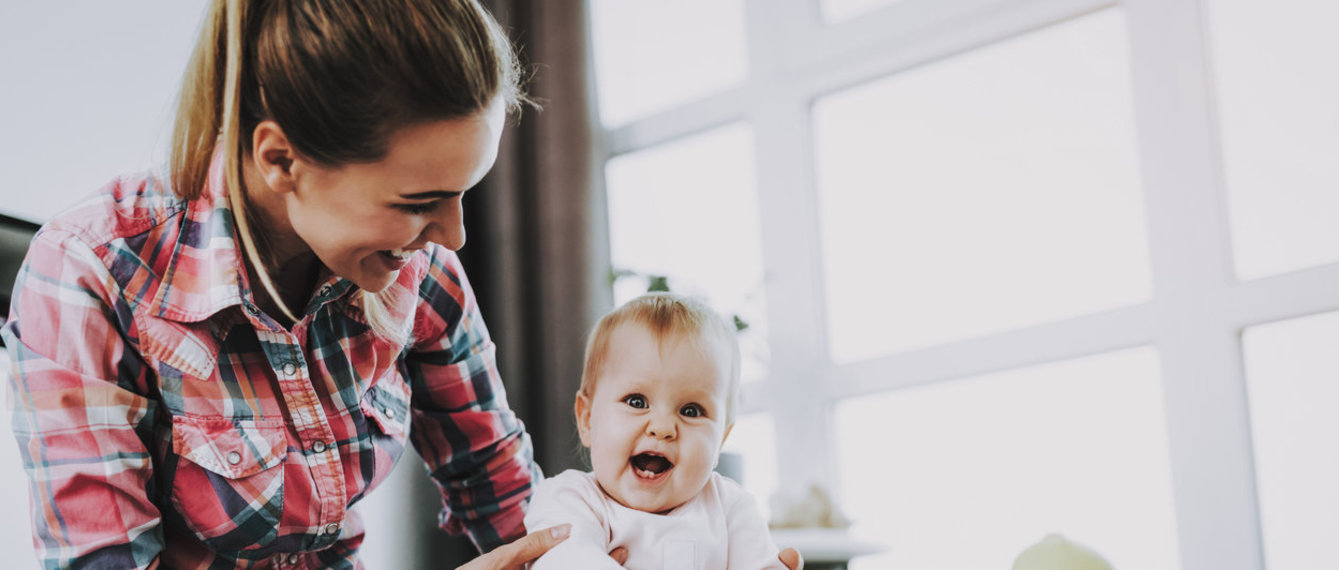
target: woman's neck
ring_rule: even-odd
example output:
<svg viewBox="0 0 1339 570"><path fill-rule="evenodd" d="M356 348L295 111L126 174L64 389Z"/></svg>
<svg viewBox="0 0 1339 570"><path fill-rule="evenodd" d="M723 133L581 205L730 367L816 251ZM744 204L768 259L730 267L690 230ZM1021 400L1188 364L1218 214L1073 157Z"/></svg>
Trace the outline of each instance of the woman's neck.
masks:
<svg viewBox="0 0 1339 570"><path fill-rule="evenodd" d="M266 272L277 290L284 305L295 314L303 309L320 276L323 266L313 252L292 228L282 196L271 190L248 155L243 157L242 189L249 229L260 259L254 261L247 255L246 269L256 303L270 315L283 320L283 315L258 276L253 262L263 263Z"/></svg>

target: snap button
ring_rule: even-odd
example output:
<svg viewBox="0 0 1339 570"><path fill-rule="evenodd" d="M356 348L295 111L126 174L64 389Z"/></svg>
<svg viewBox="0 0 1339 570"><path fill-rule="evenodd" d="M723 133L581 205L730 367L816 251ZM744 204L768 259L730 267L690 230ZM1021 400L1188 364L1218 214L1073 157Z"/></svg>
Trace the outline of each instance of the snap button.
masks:
<svg viewBox="0 0 1339 570"><path fill-rule="evenodd" d="M259 309L253 305L247 303L244 307L245 312L253 316L257 316L259 313Z"/></svg>
<svg viewBox="0 0 1339 570"><path fill-rule="evenodd" d="M288 565L295 565L298 563L300 558L298 554L294 553L288 555L287 560Z"/></svg>
<svg viewBox="0 0 1339 570"><path fill-rule="evenodd" d="M340 530L340 525L337 523L330 523L325 526L325 534L329 535L333 535L337 534Z"/></svg>
<svg viewBox="0 0 1339 570"><path fill-rule="evenodd" d="M388 406L383 406L382 411L385 416L389 419L394 419L395 417L394 411Z"/></svg>
<svg viewBox="0 0 1339 570"><path fill-rule="evenodd" d="M227 456L227 460L229 464L234 465L240 463L242 458L240 453L236 451L230 451Z"/></svg>
<svg viewBox="0 0 1339 570"><path fill-rule="evenodd" d="M327 447L325 443L321 441L317 441L312 447L312 450L316 453L323 453Z"/></svg>
<svg viewBox="0 0 1339 570"><path fill-rule="evenodd" d="M296 363L291 361L287 361L282 364L282 369L283 373L287 376L291 376L295 374L297 367Z"/></svg>

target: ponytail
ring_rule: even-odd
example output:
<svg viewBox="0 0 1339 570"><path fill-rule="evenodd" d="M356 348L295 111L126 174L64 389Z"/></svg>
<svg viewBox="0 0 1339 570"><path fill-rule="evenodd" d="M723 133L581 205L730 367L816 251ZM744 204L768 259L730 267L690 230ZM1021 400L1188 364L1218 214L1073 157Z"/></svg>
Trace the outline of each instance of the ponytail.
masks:
<svg viewBox="0 0 1339 570"><path fill-rule="evenodd" d="M224 162L223 179L236 230L245 254L262 285L281 312L294 323L299 320L282 299L268 271L269 260L261 257L250 225L247 207L241 183L241 158L244 153L242 134L242 85L249 0L213 0L186 73L174 131L171 163L173 187L177 195L187 200L199 198L203 193L215 145L220 145ZM224 53L224 62L216 61L219 53Z"/></svg>

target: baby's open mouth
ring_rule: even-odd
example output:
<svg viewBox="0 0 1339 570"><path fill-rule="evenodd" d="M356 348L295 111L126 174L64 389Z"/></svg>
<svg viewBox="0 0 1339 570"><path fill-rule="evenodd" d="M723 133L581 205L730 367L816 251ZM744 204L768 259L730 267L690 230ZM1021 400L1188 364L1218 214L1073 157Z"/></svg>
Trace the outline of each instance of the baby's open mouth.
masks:
<svg viewBox="0 0 1339 570"><path fill-rule="evenodd" d="M661 455L651 452L645 452L635 455L630 459L630 463L633 468L635 474L639 477L649 479L654 479L671 469L673 465L668 459Z"/></svg>

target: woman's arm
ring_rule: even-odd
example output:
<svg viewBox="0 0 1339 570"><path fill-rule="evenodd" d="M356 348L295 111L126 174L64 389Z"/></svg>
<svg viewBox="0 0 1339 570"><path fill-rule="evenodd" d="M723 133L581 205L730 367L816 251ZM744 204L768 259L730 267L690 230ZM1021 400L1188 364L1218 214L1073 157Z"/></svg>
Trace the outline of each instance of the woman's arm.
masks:
<svg viewBox="0 0 1339 570"><path fill-rule="evenodd" d="M43 566L142 568L151 566L164 544L159 511L148 499L154 484L149 447L157 402L146 397L144 361L122 332L131 312L111 271L89 246L65 232L47 231L35 236L15 286L10 319L2 332L12 360L9 391L15 437L29 477L35 546Z"/></svg>
<svg viewBox="0 0 1339 570"><path fill-rule="evenodd" d="M430 247L430 263L420 287L414 330L414 345L404 359L413 401L412 442L441 490L445 506L441 524L450 533L467 533L479 549L484 552L525 535L524 508L541 474L533 460L530 441L521 422L509 407L494 355L494 348L472 291L455 254L435 244Z"/></svg>

